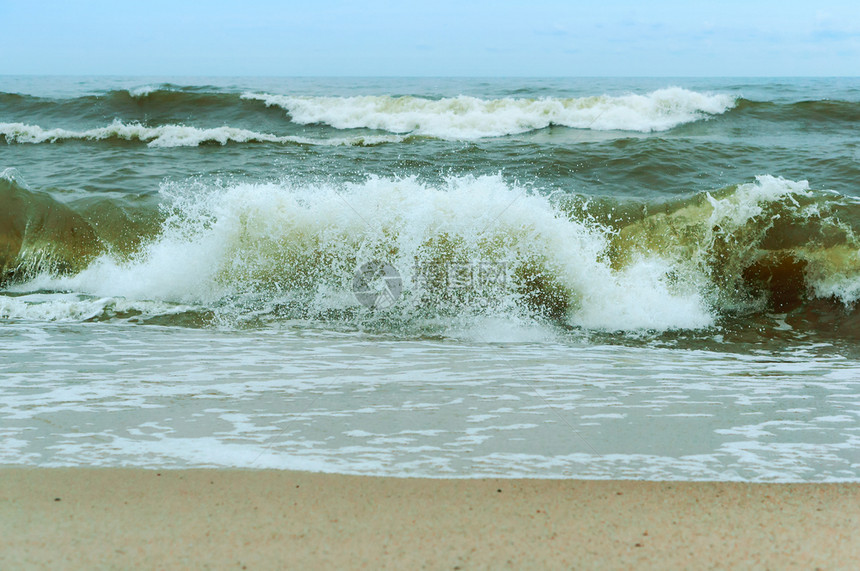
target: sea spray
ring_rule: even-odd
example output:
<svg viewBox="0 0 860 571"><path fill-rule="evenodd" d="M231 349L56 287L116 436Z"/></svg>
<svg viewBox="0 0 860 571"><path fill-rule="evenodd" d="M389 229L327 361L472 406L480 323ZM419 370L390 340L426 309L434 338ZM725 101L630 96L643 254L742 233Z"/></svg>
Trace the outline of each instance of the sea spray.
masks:
<svg viewBox="0 0 860 571"><path fill-rule="evenodd" d="M382 260L397 268L403 279L403 295L388 313L396 322L465 314L530 316L590 327L614 329L702 327L713 320L699 294L666 280L666 268L647 258L619 272L611 268L605 253L608 235L602 227L568 218L548 198L507 183L499 176L451 178L440 188L413 179L368 178L365 183L347 185L305 184L166 185L162 189L166 219L161 233L127 261L105 253L77 275L37 278L29 287L71 290L93 295L218 306L223 314L247 311L261 300L295 317L360 316L366 312L351 293L355 270L369 261ZM448 282L452 269L481 264L493 266L498 274L493 282L455 286Z"/></svg>

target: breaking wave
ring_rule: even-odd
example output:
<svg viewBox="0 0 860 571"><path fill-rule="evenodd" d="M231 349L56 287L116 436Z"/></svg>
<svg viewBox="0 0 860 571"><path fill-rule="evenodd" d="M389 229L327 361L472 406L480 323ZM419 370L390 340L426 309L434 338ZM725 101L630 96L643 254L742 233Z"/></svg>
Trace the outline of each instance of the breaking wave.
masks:
<svg viewBox="0 0 860 571"><path fill-rule="evenodd" d="M191 147L206 143L217 143L223 145L230 143L266 143L335 146L369 146L404 141L406 137L394 135L374 135L334 138L313 138L294 136L281 136L225 126L214 128L199 128L181 125L165 125L150 127L137 123L123 123L115 120L110 126L78 131L57 128L45 129L39 126L20 123L0 123L0 137L4 137L7 143L24 143L28 144L51 143L72 140L100 141L105 140L122 140L146 142L148 147Z"/></svg>
<svg viewBox="0 0 860 571"><path fill-rule="evenodd" d="M364 128L383 130L395 133L410 133L447 139L472 139L503 136L556 126L598 130L664 131L685 123L693 122L726 112L737 104L734 96L720 94L703 94L681 88L666 88L645 95L599 96L578 98L502 99L487 100L462 95L454 98L432 99L409 96L304 97L255 93L245 93L242 98L257 100L284 108L293 121L302 124L323 123L339 129Z"/></svg>
<svg viewBox="0 0 860 571"><path fill-rule="evenodd" d="M854 199L809 188L808 184L770 176L670 203L644 205L600 204L580 195L531 193L498 177L450 177L444 185L429 185L415 178L397 179L370 177L362 183L340 185L321 183L164 184L159 207L132 215L118 206L100 205L101 225L88 207L58 203L45 194L28 190L8 175L0 181L0 277L12 298L1 298L0 319L49 313L44 299L28 300L36 292L64 292L56 308L57 316L128 313L164 312L165 304L184 308L176 312L233 324L298 319L398 327L463 327L471 319L506 318L609 331L696 329L714 325L722 316L769 310L790 311L815 298L850 307L860 298L860 242L854 232L860 225L860 204ZM398 293L387 307L371 307L355 294L357 274L376 263L397 271ZM135 239L124 238L118 228L135 230ZM67 294L81 295L78 308Z"/></svg>

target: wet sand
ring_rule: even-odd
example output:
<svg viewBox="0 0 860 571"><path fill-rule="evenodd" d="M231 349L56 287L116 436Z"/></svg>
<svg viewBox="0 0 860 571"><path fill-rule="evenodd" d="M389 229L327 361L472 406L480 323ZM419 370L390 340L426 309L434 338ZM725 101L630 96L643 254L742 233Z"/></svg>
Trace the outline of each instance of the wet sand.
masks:
<svg viewBox="0 0 860 571"><path fill-rule="evenodd" d="M271 471L211 470L156 471L132 469L33 469L0 468L0 569L184 568L293 569L365 568L369 569L600 568L749 568L848 569L860 562L860 484L768 484L551 480L448 480L400 479Z"/></svg>

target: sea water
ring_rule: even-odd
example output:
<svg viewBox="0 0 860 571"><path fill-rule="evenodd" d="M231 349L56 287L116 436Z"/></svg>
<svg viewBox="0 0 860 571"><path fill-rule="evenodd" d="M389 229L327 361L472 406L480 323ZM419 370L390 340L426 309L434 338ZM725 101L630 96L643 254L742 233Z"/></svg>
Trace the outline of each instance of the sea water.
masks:
<svg viewBox="0 0 860 571"><path fill-rule="evenodd" d="M402 476L459 477L499 476L774 481L856 481L860 472L860 326L855 305L860 293L860 80L848 79L339 79L1 77L0 92L0 462L6 465L275 468Z"/></svg>

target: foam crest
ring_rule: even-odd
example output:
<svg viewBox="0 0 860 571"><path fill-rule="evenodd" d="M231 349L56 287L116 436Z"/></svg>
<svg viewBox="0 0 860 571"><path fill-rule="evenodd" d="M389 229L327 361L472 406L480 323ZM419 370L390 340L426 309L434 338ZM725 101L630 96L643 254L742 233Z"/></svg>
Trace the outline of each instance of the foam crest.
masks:
<svg viewBox="0 0 860 571"><path fill-rule="evenodd" d="M164 86L152 85L145 85L138 87L129 89L128 92L130 96L136 98L140 98L148 96L152 93L164 90Z"/></svg>
<svg viewBox="0 0 860 571"><path fill-rule="evenodd" d="M13 183L17 184L20 186L25 186L21 178L20 173L17 168L11 167L5 167L0 173L0 179Z"/></svg>
<svg viewBox="0 0 860 571"><path fill-rule="evenodd" d="M719 224L721 228L733 230L743 227L753 220L765 214L768 205L784 202L796 207L800 206L795 197L812 197L808 181L793 181L779 177L764 175L756 177L756 182L739 185L734 192L718 199L707 193L707 198L713 210L709 219L710 224Z"/></svg>
<svg viewBox="0 0 860 571"><path fill-rule="evenodd" d="M286 110L294 122L302 124L324 123L339 129L368 128L400 133L409 133L448 139L472 139L510 135L545 128L552 125L594 130L661 131L723 113L735 106L736 101L733 96L722 94L705 94L675 87L655 91L645 95L601 96L578 98L502 99L486 100L462 95L454 98L432 99L408 96L311 97L250 93L243 94L243 98L264 101L268 106L276 105Z"/></svg>
<svg viewBox="0 0 860 571"><path fill-rule="evenodd" d="M0 319L28 320L37 321L84 321L102 314L110 299L81 300L76 295L65 295L61 294L49 297L42 295L33 295L18 297L12 297L0 296Z"/></svg>
<svg viewBox="0 0 860 571"><path fill-rule="evenodd" d="M652 257L643 257L620 272L612 268L607 259L608 232L602 227L569 218L547 198L508 184L499 177L456 177L437 187L413 179L370 178L362 184L243 184L227 187L206 187L201 184L163 186L167 219L161 234L129 261L103 254L85 270L69 277L41 276L26 287L81 292L94 296L206 305L229 315L263 314L316 319L379 320L402 324L431 322L444 329L455 326L462 331L462 320L473 316L510 318L517 322L550 319L591 328L611 330L692 328L708 326L713 320L706 303L696 290L666 278L669 268ZM402 293L391 306L376 311L362 305L352 291L357 270L375 260L395 267L402 281Z"/></svg>
<svg viewBox="0 0 860 571"><path fill-rule="evenodd" d="M110 126L78 131L58 128L46 129L39 126L20 123L0 123L0 136L5 137L7 143L25 143L29 144L50 143L68 140L87 140L94 141L116 139L146 142L149 147L191 147L206 143L217 143L225 145L231 142L235 143L264 142L280 144L318 145L329 146L369 146L393 142L402 142L405 138L401 136L362 136L358 137L318 139L292 136L281 136L226 126L214 128L199 128L181 125L165 125L149 127L136 123L123 123L115 120Z"/></svg>
<svg viewBox="0 0 860 571"><path fill-rule="evenodd" d="M132 316L136 319L144 319L157 316L174 315L196 311L196 307L169 303L108 297L98 298L72 293L38 293L12 297L0 294L0 319L23 321L72 322L90 321L120 315Z"/></svg>

